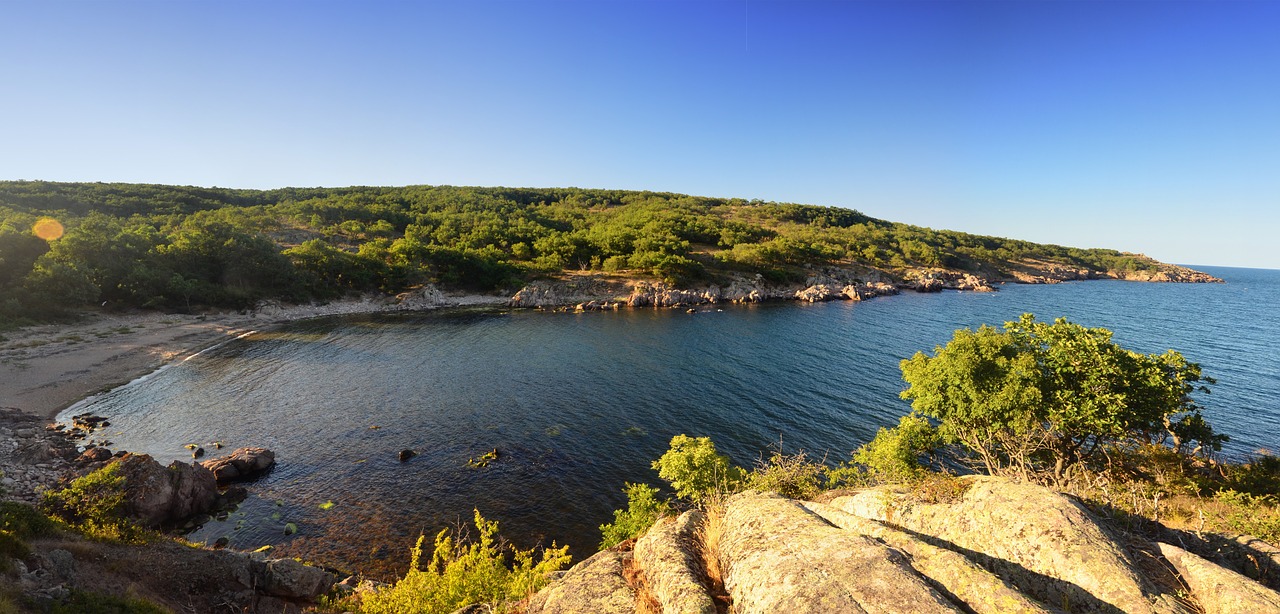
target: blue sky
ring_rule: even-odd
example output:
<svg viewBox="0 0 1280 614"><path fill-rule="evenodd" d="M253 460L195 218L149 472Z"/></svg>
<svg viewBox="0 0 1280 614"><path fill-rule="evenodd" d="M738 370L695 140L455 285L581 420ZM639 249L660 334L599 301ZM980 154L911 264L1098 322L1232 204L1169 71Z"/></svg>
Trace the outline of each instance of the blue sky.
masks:
<svg viewBox="0 0 1280 614"><path fill-rule="evenodd" d="M1280 268L1280 2L1016 2L586 1L352 2L0 1L0 179L119 181L248 187L438 184L625 188L842 206L893 221L1076 246L1123 248L1172 262Z"/></svg>

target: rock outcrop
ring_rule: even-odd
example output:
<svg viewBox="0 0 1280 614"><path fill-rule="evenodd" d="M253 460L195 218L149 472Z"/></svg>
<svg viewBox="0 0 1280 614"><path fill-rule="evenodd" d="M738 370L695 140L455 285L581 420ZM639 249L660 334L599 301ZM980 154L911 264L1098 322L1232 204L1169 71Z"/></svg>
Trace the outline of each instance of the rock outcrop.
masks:
<svg viewBox="0 0 1280 614"><path fill-rule="evenodd" d="M147 454L127 454L116 461L118 474L124 478L125 515L145 527L154 528L170 525L213 509L220 498L213 473L204 467L175 461L167 467L161 465Z"/></svg>
<svg viewBox="0 0 1280 614"><path fill-rule="evenodd" d="M275 463L275 455L272 451L258 447L246 447L237 449L225 456L203 461L199 464L211 472L218 484L222 485L237 481L251 479L271 469Z"/></svg>
<svg viewBox="0 0 1280 614"><path fill-rule="evenodd" d="M973 612L979 614L1093 612L1103 613L1280 614L1280 594L1241 572L1268 573L1256 559L1275 549L1255 539L1225 540L1251 552L1251 569L1232 569L1232 557L1204 558L1175 546L1111 529L1074 500L1042 487L991 477L959 477L957 493L943 501L922 498L906 489L883 486L833 497L827 502L795 501L770 493L746 492L732 496L708 519L699 512L660 521L635 543L634 558L623 552L605 551L578 565L533 598L532 612L690 612L710 614L727 601L731 612ZM708 556L718 564L720 584L700 564Z"/></svg>
<svg viewBox="0 0 1280 614"><path fill-rule="evenodd" d="M1092 520L1087 511L1077 503L1038 486L983 476L970 476L968 490L954 503L920 503L890 489L876 489L831 501L831 506L858 516L887 523L935 540L938 545L960 552L1013 581L1025 591L1047 603L1071 603L1073 611L1153 613L1152 598L1156 591L1136 572L1134 562L1123 546Z"/></svg>
<svg viewBox="0 0 1280 614"><path fill-rule="evenodd" d="M526 614L575 614L589 612L600 614L629 614L635 612L636 593L624 576L624 566L631 559L631 554L606 549L577 564L559 579L533 596L525 610Z"/></svg>

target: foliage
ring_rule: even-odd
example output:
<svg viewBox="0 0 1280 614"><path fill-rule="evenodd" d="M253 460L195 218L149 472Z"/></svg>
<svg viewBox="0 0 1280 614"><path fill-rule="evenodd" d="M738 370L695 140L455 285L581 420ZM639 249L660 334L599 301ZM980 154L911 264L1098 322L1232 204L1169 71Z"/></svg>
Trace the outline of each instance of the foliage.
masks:
<svg viewBox="0 0 1280 614"><path fill-rule="evenodd" d="M190 309L206 305L245 308L264 298L287 300L331 299L349 292L399 292L424 282L478 290L505 290L530 278L570 270L597 270L655 277L680 285L745 273L776 281L801 280L811 268L828 264L857 264L875 267L942 266L957 269L999 271L1028 258L1100 271L1154 268L1151 260L1110 250L1082 250L885 222L849 209L615 190L480 188L436 186L324 188L257 191L153 185L0 181L0 323L46 320L85 305ZM34 235L33 225L42 218L56 219L68 229L63 237L46 241Z"/></svg>
<svg viewBox="0 0 1280 614"><path fill-rule="evenodd" d="M560 569L571 561L566 547L544 549L536 561L533 550L520 550L498 543L497 522L485 520L476 510L474 520L479 536L479 542L470 542L452 537L447 529L436 535L431 563L424 568L419 568L424 536L419 538L412 550L412 558L408 573L393 585L361 593L356 604L360 612L372 614L449 613L463 606L477 603L488 604L495 611L506 611L509 603L526 598L547 583L549 573Z"/></svg>
<svg viewBox="0 0 1280 614"><path fill-rule="evenodd" d="M1113 344L1110 331L1100 328L1088 329L1060 318L1052 324L1037 322L1031 314L1024 314L1019 321L1006 323L1003 331L987 326L956 331L953 340L930 356L921 352L900 364L909 388L902 394L919 414L939 421L939 431L945 442L958 443L975 455L979 464L992 473L1014 473L1025 476L1048 470L1060 481L1069 466L1106 453L1109 448L1126 441L1169 442L1179 453L1219 449L1226 437L1213 433L1190 394L1207 391L1199 367L1172 350L1160 355L1142 355Z"/></svg>
<svg viewBox="0 0 1280 614"><path fill-rule="evenodd" d="M49 611L53 614L167 614L168 610L143 599L130 597L122 597L85 591L77 589L72 589L67 597L60 602L54 603Z"/></svg>
<svg viewBox="0 0 1280 614"><path fill-rule="evenodd" d="M660 518L669 513L670 507L666 501L657 499L658 490L648 485L627 483L623 490L627 494L628 504L627 509L614 510L614 522L601 525L602 539L601 550L610 548L630 539L639 537Z"/></svg>
<svg viewBox="0 0 1280 614"><path fill-rule="evenodd" d="M0 505L0 530L11 532L22 539L28 539L47 536L53 534L57 528L56 524L46 516L32 506L16 501L2 501Z"/></svg>
<svg viewBox="0 0 1280 614"><path fill-rule="evenodd" d="M852 461L865 467L871 481L882 483L905 482L919 477L927 470L920 464L920 457L935 450L941 443L937 431L926 418L914 414L901 417L898 426L891 428L880 428L873 440L855 450Z"/></svg>
<svg viewBox="0 0 1280 614"><path fill-rule="evenodd" d="M745 477L745 488L777 493L785 497L796 499L810 499L822 491L827 482L827 468L824 464L808 461L806 453L802 451L790 455L784 454L779 446L770 455L767 461L763 460Z"/></svg>
<svg viewBox="0 0 1280 614"><path fill-rule="evenodd" d="M124 516L124 476L119 475L119 464L111 464L76 479L65 489L45 493L41 505L42 509L51 516L62 520L87 536L99 539L137 543L145 542L149 536L147 532L133 524Z"/></svg>
<svg viewBox="0 0 1280 614"><path fill-rule="evenodd" d="M740 468L730 465L728 457L717 453L714 444L709 437L694 438L681 434L673 437L668 450L656 461L652 462L652 468L658 471L661 478L669 483L678 497L698 502L717 492L728 492L736 489L743 476Z"/></svg>

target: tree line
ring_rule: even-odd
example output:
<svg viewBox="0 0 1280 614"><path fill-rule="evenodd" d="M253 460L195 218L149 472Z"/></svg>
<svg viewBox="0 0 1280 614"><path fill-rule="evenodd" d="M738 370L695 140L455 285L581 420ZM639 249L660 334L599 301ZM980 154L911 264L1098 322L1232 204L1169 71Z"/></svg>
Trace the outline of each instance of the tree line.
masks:
<svg viewBox="0 0 1280 614"><path fill-rule="evenodd" d="M525 281L572 269L653 276L678 285L721 280L734 273L759 274L772 281L797 281L816 266L854 263L891 271L923 266L998 273L1011 263L1034 259L1100 270L1152 268L1151 261L1112 250L1072 248L920 227L872 218L852 209L651 192L564 188L542 189L436 186L255 189L251 190L139 184L0 181L0 318L11 324L32 321L89 304L172 309L206 306L244 308L264 299L299 301L332 299L351 292L397 292L425 283L481 291L512 290ZM56 219L66 230L60 238L38 238L31 230L42 219Z"/></svg>

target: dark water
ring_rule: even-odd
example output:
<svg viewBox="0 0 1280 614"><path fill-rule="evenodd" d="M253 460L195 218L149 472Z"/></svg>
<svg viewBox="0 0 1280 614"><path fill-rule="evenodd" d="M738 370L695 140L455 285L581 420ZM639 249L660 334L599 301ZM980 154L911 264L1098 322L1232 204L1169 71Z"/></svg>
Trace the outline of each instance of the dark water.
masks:
<svg viewBox="0 0 1280 614"><path fill-rule="evenodd" d="M1181 351L1220 381L1203 401L1212 424L1233 437L1228 455L1280 447L1280 378L1276 365L1280 343L1280 271L1200 267L1230 281L1224 285L1150 284L1104 281L1038 286L1005 285L998 293L907 294L859 303L783 304L705 309L694 316L677 309L578 314L464 312L337 318L296 323L276 332L251 335L68 410L110 416L115 446L168 460L190 458L183 443L221 441L230 447L261 445L277 451L278 468L251 487L252 497L229 521L209 523L192 538L210 540L226 534L241 549L273 543L281 554L309 557L348 569L401 573L414 538L469 519L473 508L501 523L503 534L521 546L552 539L569 544L579 559L594 551L600 526L625 499L620 490L625 481L658 481L649 466L675 434L708 435L739 464L750 464L781 437L785 448L840 460L910 408L897 397L902 388L897 362L913 353L947 342L954 329L1010 321L1029 310L1045 321L1061 315L1084 325L1111 328L1120 344L1143 352ZM496 448L501 458L484 469L468 468L467 461ZM402 465L395 454L408 447L421 455ZM297 523L298 535L283 536L285 522Z"/></svg>

